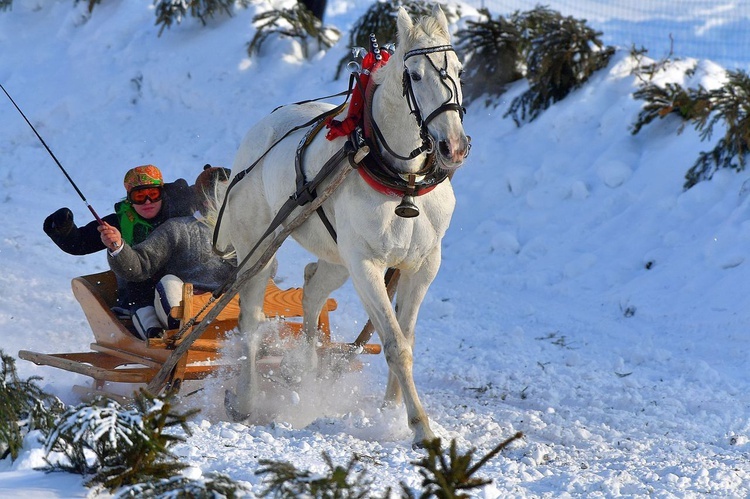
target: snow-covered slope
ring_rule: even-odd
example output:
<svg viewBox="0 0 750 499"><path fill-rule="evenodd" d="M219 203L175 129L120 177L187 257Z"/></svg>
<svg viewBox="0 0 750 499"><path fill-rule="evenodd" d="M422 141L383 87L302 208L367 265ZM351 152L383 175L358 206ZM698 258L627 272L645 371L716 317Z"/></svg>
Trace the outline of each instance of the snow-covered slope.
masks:
<svg viewBox="0 0 750 499"><path fill-rule="evenodd" d="M526 436L482 469L494 482L482 491L483 497L747 496L750 492L750 387L748 381L750 302L747 253L750 237L746 173L724 172L684 193L683 176L701 151L710 149L690 127L678 135L674 116L655 122L634 137L629 131L642 104L631 97L638 84L624 39L622 51L584 87L519 129L504 114L511 99L525 89L519 82L492 106L473 103L464 124L473 141L472 155L454 179L458 205L444 244L442 268L423 306L417 330L414 375L437 434L481 455L518 430ZM213 18L205 28L191 18L157 38L151 2L103 1L89 17L84 2L15 0L12 11L0 13L0 82L10 92L98 212L106 215L121 195L121 178L127 168L150 161L171 177L194 178L205 163L229 166L244 130L278 105L342 91L347 82L331 78L347 49L342 44L305 62L289 43L271 44L261 58L247 59L244 45L253 37L252 16L270 5L260 2L230 18ZM363 372L300 392L300 400L284 388L270 394L281 402L276 420L247 425L228 423L221 409L222 380L213 380L185 403L203 408L188 441L175 449L197 475L219 470L259 491L261 479L254 474L259 459L286 460L301 468L324 471L323 451L344 465L355 452L376 480L374 494L399 484L420 485L403 410L380 409L386 374L383 358L368 358ZM46 214L69 205L81 224L91 216L16 110L0 100L0 201L5 219L0 228L0 333L4 352L14 355L21 349L54 352L87 350L92 336L68 285L71 277L107 269L104 255L77 257L62 254L40 230ZM33 471L42 463L41 447L31 442L17 462L0 461L1 497L84 497L87 493L79 477ZM334 294L340 305L333 318L337 337L352 340L366 319L350 284ZM71 386L87 382L82 376L18 361L20 376L41 375L45 389L75 404ZM720 86L723 68L701 59L691 80L683 80L687 60L661 76L688 85ZM279 275L287 285L299 285L309 255L289 241L281 251ZM346 33L370 2L330 0L326 20ZM631 22L614 7L600 22ZM740 38L729 56L748 63ZM658 20L665 2L657 2L645 19ZM566 2L547 2L567 15ZM745 15L746 3L737 2L737 16ZM494 13L505 7L498 2L487 4ZM660 31L644 31L660 43Z"/></svg>

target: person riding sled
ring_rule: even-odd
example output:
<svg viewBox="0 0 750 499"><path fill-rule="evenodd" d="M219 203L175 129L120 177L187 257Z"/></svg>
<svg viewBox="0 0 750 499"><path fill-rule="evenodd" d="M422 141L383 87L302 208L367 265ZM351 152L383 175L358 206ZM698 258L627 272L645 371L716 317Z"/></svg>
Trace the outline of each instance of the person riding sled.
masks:
<svg viewBox="0 0 750 499"><path fill-rule="evenodd" d="M161 172L156 166L148 164L130 169L126 174L123 181L127 197L114 205L115 212L102 217L102 221L120 230L128 244L136 244L145 240L154 229L170 218L192 215L197 209L196 195L194 191L183 178L170 183L165 183ZM105 249L99 233L99 222L95 220L81 227L75 224L72 211L64 206L50 215L44 221L43 230L61 250L72 255L87 255ZM158 327L159 323L155 316L145 308L153 303L153 288L158 279L151 282L130 282L118 277L118 294L117 305L114 309L118 314L132 317L137 330L143 335L149 326ZM139 314L135 314L140 309L144 309Z"/></svg>
<svg viewBox="0 0 750 499"><path fill-rule="evenodd" d="M120 278L132 282L158 282L151 289L151 307L160 321L159 325L149 324L143 339L161 336L164 328L175 329L180 324L169 315L172 307L179 305L182 298L183 282L193 283L196 292L216 290L233 275L235 267L232 261L220 257L212 250L212 228L201 218L210 206L217 182L227 182L231 172L226 168L211 167L204 170L196 180L194 188L201 199L200 210L192 216L171 218L160 225L144 240L137 244L128 241L117 228L106 223L99 227L102 242L108 249L108 261L112 270Z"/></svg>

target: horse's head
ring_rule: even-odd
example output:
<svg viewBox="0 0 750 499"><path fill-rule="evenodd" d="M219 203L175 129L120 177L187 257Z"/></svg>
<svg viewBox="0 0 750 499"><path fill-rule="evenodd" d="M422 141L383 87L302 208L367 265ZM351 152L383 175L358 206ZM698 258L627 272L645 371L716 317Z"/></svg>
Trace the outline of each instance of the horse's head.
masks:
<svg viewBox="0 0 750 499"><path fill-rule="evenodd" d="M435 5L432 16L423 18L415 24L403 6L399 9L397 22L399 55L403 57L403 91L411 110L415 115L419 124L428 134L436 150L440 165L445 169L454 169L460 167L469 151L470 144L463 128L462 90L460 81L462 66L451 44L447 18L439 6Z"/></svg>

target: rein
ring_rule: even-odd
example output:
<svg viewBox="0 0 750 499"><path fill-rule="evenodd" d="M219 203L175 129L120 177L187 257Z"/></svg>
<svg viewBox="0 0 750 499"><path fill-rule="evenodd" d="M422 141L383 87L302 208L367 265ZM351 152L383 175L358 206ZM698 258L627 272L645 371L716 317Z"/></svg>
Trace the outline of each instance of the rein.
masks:
<svg viewBox="0 0 750 499"><path fill-rule="evenodd" d="M354 85L354 75L350 75L349 88L346 92L343 92L329 96L297 102L291 105L298 105L318 101L337 96L346 95L345 101L338 106L315 117L303 124L295 126L288 130L267 149L248 167L233 177L225 193L223 201L218 213L212 240L212 248L215 253L223 257L227 256L230 252L217 249L218 235L221 226L221 222L227 203L231 189L253 170L262 159L275 147L287 137L296 131L315 125L316 123L328 121L343 111L350 96ZM301 188L298 184L297 188L298 194ZM284 106L279 106L273 110L277 110Z"/></svg>
<svg viewBox="0 0 750 499"><path fill-rule="evenodd" d="M298 207L308 203L301 203L297 192L289 198L279 210L267 229L245 258L236 267L220 288L214 291L205 305L170 338L170 345L179 348L186 348L179 345L190 344L201 335L206 326L211 322L237 292L241 284L259 272L271 259L282 242L289 234L306 220L313 211L317 211L325 200L333 193L351 170L356 168L369 151L366 147L359 148L356 152L351 142L347 140L340 150L326 162L314 179L307 184L306 188L312 188L313 192L323 181L329 177L344 158L348 158L348 162L324 193L312 199L309 207L290 222L274 239L255 265L238 278L240 272L260 246L289 216ZM178 345L184 334L197 322L197 318L226 293L230 294L222 298L216 306L196 329L191 332L186 340ZM214 247L215 249L216 230L214 236Z"/></svg>
<svg viewBox="0 0 750 499"><path fill-rule="evenodd" d="M230 284L235 280L239 272L248 261L265 239L275 231L289 216L297 207L303 206L313 200L315 196L310 197L309 194L314 193L316 189L334 170L341 162L345 157L350 157L350 162L354 165L353 157L355 149L350 141L346 141L339 151L326 162L315 177L304 185L301 191L297 190L294 194L289 197L279 210L267 229L247 255L238 265L222 287L213 292L213 296L217 297L222 295ZM216 240L216 229L213 236Z"/></svg>

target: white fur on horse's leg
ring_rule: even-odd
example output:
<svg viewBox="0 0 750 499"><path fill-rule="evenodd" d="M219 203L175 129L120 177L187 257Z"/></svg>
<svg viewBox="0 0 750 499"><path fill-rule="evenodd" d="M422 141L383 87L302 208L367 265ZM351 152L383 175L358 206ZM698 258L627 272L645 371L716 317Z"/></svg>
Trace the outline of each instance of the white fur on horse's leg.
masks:
<svg viewBox="0 0 750 499"><path fill-rule="evenodd" d="M342 286L348 278L348 272L345 267L321 260L315 263L308 264L305 269L305 275L303 299L304 318L303 327L309 341L314 340L317 336L319 316L323 306L331 293Z"/></svg>
<svg viewBox="0 0 750 499"><path fill-rule="evenodd" d="M439 245L424 262L417 272L407 271L401 271L396 296L396 316L403 334L413 351L415 340L415 329L419 310L429 287L436 276L439 269L441 258L441 250ZM401 402L401 388L396 377L389 372L388 383L386 393L386 403L397 404Z"/></svg>
<svg viewBox="0 0 750 499"><path fill-rule="evenodd" d="M353 262L354 267L350 269L352 280L370 318L379 334L389 369L397 379L403 391L403 396L408 418L408 423L414 434L413 445L421 445L423 440L434 438L434 434L430 428L428 418L419 399L412 372L413 362L412 349L408 340L403 334L397 320L386 291L382 278L384 270L364 261Z"/></svg>
<svg viewBox="0 0 750 499"><path fill-rule="evenodd" d="M259 324L266 319L263 310L263 303L270 267L267 267L256 276L243 285L240 291L240 299L242 307L239 319L239 327L242 337L242 348L244 359L240 360L241 366L234 401L235 405L232 409L240 415L251 415L253 406L253 400L259 395L259 382L256 365L257 357L262 340Z"/></svg>
<svg viewBox="0 0 750 499"><path fill-rule="evenodd" d="M396 407L403 402L403 397L400 384L394 372L389 369L386 388L383 405L387 407Z"/></svg>
<svg viewBox="0 0 750 499"><path fill-rule="evenodd" d="M318 321L322 308L332 292L342 286L348 278L348 272L345 267L322 260L308 264L305 269L305 276L303 298L302 302L304 314L303 319L303 327L307 344L308 364L310 372L318 368L317 346L319 338Z"/></svg>

